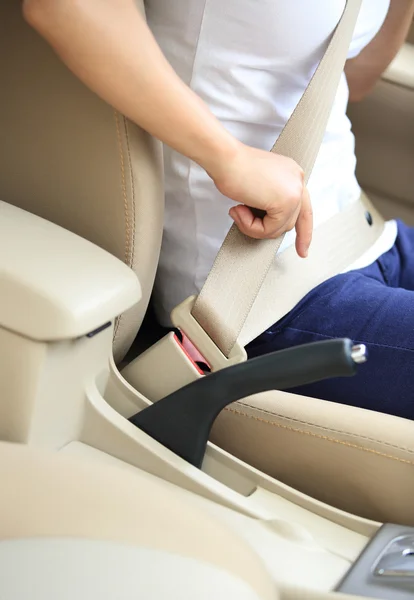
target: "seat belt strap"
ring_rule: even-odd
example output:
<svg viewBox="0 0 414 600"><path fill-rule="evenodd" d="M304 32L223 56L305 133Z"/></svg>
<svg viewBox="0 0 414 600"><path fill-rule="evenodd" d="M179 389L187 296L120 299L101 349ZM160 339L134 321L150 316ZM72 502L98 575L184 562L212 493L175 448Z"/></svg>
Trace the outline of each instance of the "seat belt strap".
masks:
<svg viewBox="0 0 414 600"><path fill-rule="evenodd" d="M275 240L258 240L247 237L238 230L237 226L233 224L218 254L212 269L192 309L192 316L225 356L229 356L237 341L283 240L283 235ZM327 49L302 97L271 151L293 158L305 171L305 181L309 178L320 147L343 70L352 36L362 0L347 0L344 11L328 45ZM277 308L279 290L266 287L271 296L268 300ZM258 323L256 336L263 332L263 325ZM269 325L277 321L276 317Z"/></svg>
<svg viewBox="0 0 414 600"><path fill-rule="evenodd" d="M213 371L230 366L246 359L245 346L288 313L304 296L321 283L343 271L370 249L383 233L384 220L366 196L362 194L359 200L320 225L315 229L312 243L307 260L299 258L293 245L276 256L272 263L262 288L262 292L257 296L246 320L242 331L228 356L223 353L206 333L192 314L197 297L189 298L173 310L172 319L175 326L185 333L201 353ZM232 307L237 307L238 298L237 294L220 310L220 316L227 316L230 320Z"/></svg>

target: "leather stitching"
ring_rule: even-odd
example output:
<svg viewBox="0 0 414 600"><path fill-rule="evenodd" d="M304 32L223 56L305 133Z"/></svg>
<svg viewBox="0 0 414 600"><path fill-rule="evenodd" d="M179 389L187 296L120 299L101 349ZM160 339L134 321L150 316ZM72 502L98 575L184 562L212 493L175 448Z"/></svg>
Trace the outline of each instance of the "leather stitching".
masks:
<svg viewBox="0 0 414 600"><path fill-rule="evenodd" d="M327 436L308 431L303 430L267 420L263 418L248 414L233 408L226 408L227 411L260 422L286 430L305 435L326 441L339 444L348 447L356 449L386 458L402 463L414 466L414 461L404 459L369 448ZM402 447L401 450L405 450Z"/></svg>
<svg viewBox="0 0 414 600"><path fill-rule="evenodd" d="M288 421L296 422L302 425L307 425L325 431L336 434L343 434L352 437L380 444L388 447L407 452L414 455L414 451L407 447L402 447L395 444L374 438L357 434L343 430L339 430L322 426L312 422L294 418L295 417L287 417L281 414L258 408L244 402L240 402L240 404L255 411ZM249 416L246 412L241 414Z"/></svg>
<svg viewBox="0 0 414 600"><path fill-rule="evenodd" d="M120 161L121 181L121 185L124 207L125 231L125 250L124 259L127 265L129 263L130 250L131 242L131 236L130 234L131 230L128 207L127 189L125 171L125 163L120 126L119 113L114 110L114 114L116 126L116 131ZM113 337L114 341L117 336L122 316L116 319Z"/></svg>
<svg viewBox="0 0 414 600"><path fill-rule="evenodd" d="M124 215L126 228L125 231L126 236L125 241L125 253L124 259L127 265L129 261L131 240L130 233L131 230L130 223L128 206L127 191L125 169L125 161L122 142L120 123L119 119L119 115L117 111L115 111L115 116L117 136L120 159L121 179L121 186L124 204Z"/></svg>
<svg viewBox="0 0 414 600"><path fill-rule="evenodd" d="M123 116L123 120L126 142L127 154L128 160L128 164L130 176L131 190L132 201L131 205L132 219L132 228L130 225L130 235L132 230L132 235L130 241L130 251L128 265L132 268L135 254L135 225L136 221L135 210L135 184L133 176L132 163L130 144L128 129L128 124L127 119Z"/></svg>

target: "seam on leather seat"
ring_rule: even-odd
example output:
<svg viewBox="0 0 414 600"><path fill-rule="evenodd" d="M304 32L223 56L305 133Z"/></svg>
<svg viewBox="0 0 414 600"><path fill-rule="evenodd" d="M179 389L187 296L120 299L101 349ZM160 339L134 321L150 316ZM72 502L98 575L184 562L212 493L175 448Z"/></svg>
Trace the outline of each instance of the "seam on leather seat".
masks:
<svg viewBox="0 0 414 600"><path fill-rule="evenodd" d="M284 415L264 410L243 402L240 402L240 404L255 411L282 419L286 421L295 422L302 425L307 425L325 431L336 434L343 434L352 437L380 444L394 449L401 450L414 455L414 450L407 447L403 447L385 441L354 433L344 430L340 430L327 427L308 421L306 421L292 417L287 417ZM251 416L246 413L240 413L244 415Z"/></svg>
<svg viewBox="0 0 414 600"><path fill-rule="evenodd" d="M319 439L342 445L348 447L353 448L396 461L402 463L414 466L414 461L398 457L369 448L327 436L308 431L303 430L285 425L252 415L243 412L233 408L226 408L225 410L244 417L273 426ZM399 448L395 446L396 449L404 450L404 448ZM379 443L384 443L377 440L373 440Z"/></svg>
<svg viewBox="0 0 414 600"><path fill-rule="evenodd" d="M125 161L123 149L120 125L119 115L118 111L114 111L115 117L118 147L120 158L121 181L121 185L124 204L125 231L126 235L125 242L125 251L124 260L127 265L129 261L131 241L131 230L128 207L127 191L125 169Z"/></svg>
<svg viewBox="0 0 414 600"><path fill-rule="evenodd" d="M121 186L123 198L124 208L125 232L124 262L130 266L131 246L131 229L128 206L126 179L125 170L125 161L122 142L119 113L114 109L114 113L116 128L116 132L118 145L118 149L120 161L121 181ZM122 319L122 315L116 319L113 336L114 341L117 337L120 324ZM129 143L128 145L128 153L129 151Z"/></svg>
<svg viewBox="0 0 414 600"><path fill-rule="evenodd" d="M128 266L133 267L133 263L135 254L135 245L136 237L135 239L136 228L135 199L135 184L133 174L131 153L130 146L130 142L128 128L128 123L126 117L123 117L123 121L126 141L127 154L128 160L128 164L130 175L131 189L132 203L131 201L132 223L132 228L130 224L130 252L128 262Z"/></svg>

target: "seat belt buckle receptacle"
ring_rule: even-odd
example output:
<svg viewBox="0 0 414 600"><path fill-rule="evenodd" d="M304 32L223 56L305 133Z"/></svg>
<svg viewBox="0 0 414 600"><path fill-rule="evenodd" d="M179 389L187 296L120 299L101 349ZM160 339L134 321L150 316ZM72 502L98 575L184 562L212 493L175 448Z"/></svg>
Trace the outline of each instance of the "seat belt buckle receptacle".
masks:
<svg viewBox="0 0 414 600"><path fill-rule="evenodd" d="M124 379L151 402L155 402L204 376L204 371L200 368L174 332L170 332L141 354L124 368L121 373Z"/></svg>
<svg viewBox="0 0 414 600"><path fill-rule="evenodd" d="M129 364L122 371L122 377L149 400L155 402L174 392L188 384L204 376L204 372L197 363L203 361L212 372L243 362L247 360L247 354L243 346L236 344L227 358L221 351L196 320L191 313L195 300L195 295L186 300L173 310L171 318L175 327L181 331L182 341L174 332L170 332Z"/></svg>
<svg viewBox="0 0 414 600"><path fill-rule="evenodd" d="M209 365L212 372L243 362L247 360L247 354L245 349L238 341L232 348L228 356L224 355L209 335L205 331L194 317L192 313L196 298L196 296L191 296L176 307L171 314L171 318L173 325L179 329L191 342L197 350L204 358L204 362Z"/></svg>

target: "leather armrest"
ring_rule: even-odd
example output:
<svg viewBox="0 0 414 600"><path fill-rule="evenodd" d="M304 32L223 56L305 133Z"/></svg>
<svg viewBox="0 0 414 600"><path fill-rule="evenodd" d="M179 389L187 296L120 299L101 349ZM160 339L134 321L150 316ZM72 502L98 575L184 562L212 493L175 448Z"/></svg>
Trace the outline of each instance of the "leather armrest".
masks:
<svg viewBox="0 0 414 600"><path fill-rule="evenodd" d="M110 321L137 302L141 295L140 285L133 271L110 254L78 236L41 218L6 203L0 201L0 326L35 340L46 341L75 338L91 332Z"/></svg>

